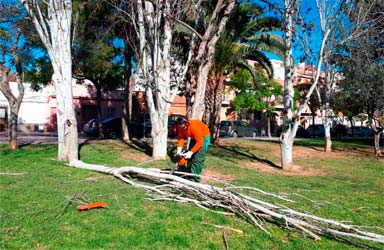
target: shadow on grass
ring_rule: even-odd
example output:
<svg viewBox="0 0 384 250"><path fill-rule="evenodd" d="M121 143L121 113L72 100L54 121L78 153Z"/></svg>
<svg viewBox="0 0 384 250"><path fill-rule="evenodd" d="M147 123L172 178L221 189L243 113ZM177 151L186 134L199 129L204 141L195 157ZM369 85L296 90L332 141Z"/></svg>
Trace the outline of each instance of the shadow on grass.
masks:
<svg viewBox="0 0 384 250"><path fill-rule="evenodd" d="M217 145L215 147L225 151L230 152L230 154L226 154L220 155L220 153L216 152L215 151L215 155L224 158L231 157L229 158L243 159L247 159L257 161L278 169L281 169L281 167L273 162L269 160L261 158L250 152L249 153L249 148L241 147L240 147L236 145L231 146L227 146Z"/></svg>
<svg viewBox="0 0 384 250"><path fill-rule="evenodd" d="M149 156L152 156L153 150L152 146L146 141L138 140L131 140L128 142L123 141L124 143L134 149L144 153Z"/></svg>
<svg viewBox="0 0 384 250"><path fill-rule="evenodd" d="M86 145L87 144L89 144L87 143L93 139L90 138L85 139L82 143L79 143L78 150L78 159L81 160L81 151L82 147Z"/></svg>
<svg viewBox="0 0 384 250"><path fill-rule="evenodd" d="M18 146L19 149L21 149L28 146L33 145L32 143L19 143Z"/></svg>

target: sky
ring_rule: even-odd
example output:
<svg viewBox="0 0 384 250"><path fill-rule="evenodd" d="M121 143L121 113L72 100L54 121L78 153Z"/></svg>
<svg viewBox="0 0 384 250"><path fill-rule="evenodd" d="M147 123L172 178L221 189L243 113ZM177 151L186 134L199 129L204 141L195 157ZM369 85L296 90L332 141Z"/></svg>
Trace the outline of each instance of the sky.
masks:
<svg viewBox="0 0 384 250"><path fill-rule="evenodd" d="M319 24L319 19L315 0L300 0L300 9L303 13L304 23L309 24L309 23L313 24L312 37L309 45L314 52L318 52L321 44L321 36L319 33L320 29ZM282 17L279 12L276 8L269 8L269 6L262 1L258 0L252 0L252 2L260 5L265 8L266 16L271 16L275 17L278 16ZM300 46L297 46L297 43L294 42L293 51L293 55L295 63L300 63L303 56L303 52ZM276 6L279 6L280 11L284 9L284 0L268 0L271 2L276 4ZM269 57L267 58L273 59L282 60L282 58L267 52L263 52ZM272 32L279 35L284 36L283 32ZM298 35L303 34L299 32Z"/></svg>
<svg viewBox="0 0 384 250"><path fill-rule="evenodd" d="M305 24L310 22L314 24L313 34L314 33L319 30L319 20L316 9L315 0L301 0L301 9L305 11ZM276 9L270 8L266 4L259 0L251 0L251 2L256 3L264 7L266 11L266 15L275 16L280 14ZM319 35L315 34L314 35L310 45L314 52L319 50L321 40ZM299 47L295 47L293 52L295 63L300 63L300 58L303 54L301 49ZM284 6L284 0L269 0L269 1L278 5L281 10ZM263 52L271 59L283 60L282 58L267 52ZM283 32L274 32L282 36L283 36ZM115 45L119 47L118 42L114 41ZM10 0L1 0L7 2Z"/></svg>

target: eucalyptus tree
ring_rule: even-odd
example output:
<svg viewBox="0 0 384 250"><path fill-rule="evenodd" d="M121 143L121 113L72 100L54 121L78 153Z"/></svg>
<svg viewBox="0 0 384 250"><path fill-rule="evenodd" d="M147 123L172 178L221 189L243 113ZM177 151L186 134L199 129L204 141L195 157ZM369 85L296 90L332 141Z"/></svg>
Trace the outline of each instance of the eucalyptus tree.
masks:
<svg viewBox="0 0 384 250"><path fill-rule="evenodd" d="M206 88L209 72L211 68L215 53L216 45L220 37L223 32L228 21L231 13L238 3L234 0L219 0L216 2L206 2L207 5L213 4L214 8L212 12L207 13L209 16L209 22L202 21L204 33L201 37L201 40L198 46L197 52L193 59L189 73L191 81L196 84L196 91L194 95L194 100L191 112L191 117L197 119L202 119L205 109L205 98ZM202 20L206 20L205 16Z"/></svg>
<svg viewBox="0 0 384 250"><path fill-rule="evenodd" d="M295 37L295 42L301 43L303 40L300 34L305 34L306 30L318 29L315 23L306 21L298 12L304 7L306 11L308 6L300 5L298 0L285 0L284 16L285 26L285 40L287 48L285 59L284 114L283 132L280 137L282 158L282 168L289 168L292 163L292 158L293 142L300 118L307 102L319 83L321 70L325 67L330 65L332 55L336 52L338 48L347 46L350 42L355 41L370 29L374 29L378 22L367 14L373 9L371 8L362 7L357 1L341 0L316 0L316 6L317 14L319 22L318 34L312 38L319 42L316 45L317 50L309 51L311 55L316 54L316 70L311 85L296 111L297 112L293 112L293 99L294 95L293 86L293 69L292 42ZM329 100L325 100L326 119L324 125L326 129L326 143L330 143L330 129ZM333 77L326 77L328 96L335 82ZM359 17L354 21L348 18L350 13L354 13ZM312 48L308 46L303 46L303 50ZM370 1L369 6L376 1ZM327 69L328 73L333 71ZM294 31L296 31L296 38Z"/></svg>
<svg viewBox="0 0 384 250"><path fill-rule="evenodd" d="M137 44L131 46L134 55L137 60L136 65L136 83L139 83L145 89L147 104L152 125L151 135L153 142L153 158L158 159L167 158L167 152L168 114L172 103L179 90L180 80L182 78L171 74L172 70L177 67L176 71L185 72L186 64L184 61L180 61L175 49L178 39L172 32L176 23L181 23L187 27L182 21L187 16L188 8L185 8L186 5L191 5L191 1L171 1L167 0L151 1L107 1L118 10L127 23L132 24L135 38L133 40L138 41Z"/></svg>
<svg viewBox="0 0 384 250"><path fill-rule="evenodd" d="M281 37L267 32L281 29L281 22L276 18L263 16L263 8L255 4L239 4L233 11L222 35L217 44L214 58L207 83L207 92L205 100L206 105L205 118L209 126L215 143L217 136L218 127L220 120L220 113L222 101L222 95L224 88L224 81L226 77L235 70L236 66L248 69L254 75L255 73L253 67L247 61L247 59L255 61L264 68L270 78L273 76L273 69L270 60L261 51L268 51L274 53L282 57L284 54L284 44Z"/></svg>
<svg viewBox="0 0 384 250"><path fill-rule="evenodd" d="M228 16L237 3L233 0L229 1L220 0L216 2L188 1L171 1L167 0L149 1L133 1L108 1L122 12L130 23L134 24L135 32L139 44L134 49L138 59L137 66L137 76L140 76L138 81L145 87L148 108L152 124L153 157L157 159L166 157L168 111L188 71L191 81L196 83L197 89L195 97L194 107L204 107L205 86L207 77L213 57L216 43L228 19ZM201 4L206 4L215 6L208 22L203 23L204 28L202 36L194 27L198 26L199 19L204 13ZM180 32L175 31L181 27L192 32L191 36L187 37L180 36ZM200 113L194 118L201 118L204 109L199 109Z"/></svg>
<svg viewBox="0 0 384 250"><path fill-rule="evenodd" d="M376 30L378 22L369 17L369 13L373 11L373 6L378 3L374 1L367 2L364 7L357 1L340 0L336 1L332 0L316 0L316 8L310 13L303 13L298 23L300 28L301 33L298 33L298 41L304 53L305 62L310 64L317 65L317 69L313 73L313 82L310 91L315 84L314 91L319 102L322 119L325 129L325 151L330 152L332 143L330 131L333 121L334 113L331 105L335 92L336 86L342 77L336 65L337 59L342 54L346 53L345 49L360 40L365 33L369 30ZM322 82L316 76L321 69L324 73ZM315 46L320 39L325 46ZM318 22L312 20L314 16L318 18ZM350 17L356 16L355 21ZM304 98L305 102L310 98Z"/></svg>
<svg viewBox="0 0 384 250"><path fill-rule="evenodd" d="M62 161L69 161L78 159L78 139L77 122L73 104L72 83L72 67L71 42L72 1L68 0L51 0L47 1L23 0L19 0L24 7L31 19L36 30L39 35L42 42L48 53L53 70L53 74L51 80L55 89L57 101L57 108L56 112L58 136L58 159Z"/></svg>

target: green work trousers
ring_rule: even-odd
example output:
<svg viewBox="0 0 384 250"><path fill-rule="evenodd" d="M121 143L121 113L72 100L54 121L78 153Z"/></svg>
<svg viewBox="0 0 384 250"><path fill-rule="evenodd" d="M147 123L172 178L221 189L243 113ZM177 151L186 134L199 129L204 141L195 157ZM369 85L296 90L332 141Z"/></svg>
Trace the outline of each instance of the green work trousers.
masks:
<svg viewBox="0 0 384 250"><path fill-rule="evenodd" d="M208 148L210 144L210 136L206 136L205 138L204 136L204 144L196 153L192 155L191 159L188 160L187 168L189 169L192 174L196 174L199 175L202 173L204 166L204 162L206 158L206 154L208 150ZM194 175L193 180L197 182L200 182L201 178L199 176L195 176ZM191 141L189 150L194 146L195 142Z"/></svg>

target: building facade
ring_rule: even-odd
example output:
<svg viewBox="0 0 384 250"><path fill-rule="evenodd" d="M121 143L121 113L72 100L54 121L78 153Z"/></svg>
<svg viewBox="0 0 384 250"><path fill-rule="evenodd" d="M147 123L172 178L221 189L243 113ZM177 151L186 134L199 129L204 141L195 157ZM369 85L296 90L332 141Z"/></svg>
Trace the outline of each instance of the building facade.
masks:
<svg viewBox="0 0 384 250"><path fill-rule="evenodd" d="M44 131L57 131L56 114L57 102L54 87L50 84L44 87L39 91L32 91L30 82L24 84L25 90L24 97L19 111L18 122L18 130L23 132ZM73 91L73 103L75 110L78 126L78 130L81 131L83 124L93 118L97 117L96 90L92 83L88 81L79 82L74 79L72 83ZM102 114L105 118L114 116L121 117L124 103L124 91L114 91L103 94L101 104ZM6 130L9 111L9 105L4 95L0 91L0 125L0 131ZM10 86L14 95L18 95L17 83L11 82Z"/></svg>

